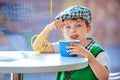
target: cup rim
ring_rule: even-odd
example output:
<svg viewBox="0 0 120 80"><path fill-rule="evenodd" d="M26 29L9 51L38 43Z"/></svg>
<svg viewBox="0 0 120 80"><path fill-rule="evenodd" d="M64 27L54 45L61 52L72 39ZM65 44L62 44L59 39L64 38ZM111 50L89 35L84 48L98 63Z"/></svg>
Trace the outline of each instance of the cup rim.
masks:
<svg viewBox="0 0 120 80"><path fill-rule="evenodd" d="M59 40L59 42L80 42L80 40Z"/></svg>

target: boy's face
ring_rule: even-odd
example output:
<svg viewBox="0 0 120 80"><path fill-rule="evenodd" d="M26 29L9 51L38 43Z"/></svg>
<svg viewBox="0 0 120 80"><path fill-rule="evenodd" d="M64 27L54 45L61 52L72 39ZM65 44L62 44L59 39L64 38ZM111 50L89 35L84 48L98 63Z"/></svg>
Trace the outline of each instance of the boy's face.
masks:
<svg viewBox="0 0 120 80"><path fill-rule="evenodd" d="M88 26L86 25L84 20L78 19L72 19L74 20L70 19L65 19L64 22L65 26L62 28L62 32L64 36L64 37L67 41L68 39L71 40L85 40L87 36L87 32L88 34L91 29L91 26L90 25Z"/></svg>

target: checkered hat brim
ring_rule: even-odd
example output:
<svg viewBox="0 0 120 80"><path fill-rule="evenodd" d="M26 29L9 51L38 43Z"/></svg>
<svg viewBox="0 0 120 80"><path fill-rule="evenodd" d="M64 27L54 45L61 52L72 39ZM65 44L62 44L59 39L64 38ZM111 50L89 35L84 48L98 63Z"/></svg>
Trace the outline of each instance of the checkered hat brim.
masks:
<svg viewBox="0 0 120 80"><path fill-rule="evenodd" d="M91 21L91 13L89 9L85 7L77 6L73 6L61 12L57 15L55 19L63 19L76 18L82 18L86 20L90 25Z"/></svg>

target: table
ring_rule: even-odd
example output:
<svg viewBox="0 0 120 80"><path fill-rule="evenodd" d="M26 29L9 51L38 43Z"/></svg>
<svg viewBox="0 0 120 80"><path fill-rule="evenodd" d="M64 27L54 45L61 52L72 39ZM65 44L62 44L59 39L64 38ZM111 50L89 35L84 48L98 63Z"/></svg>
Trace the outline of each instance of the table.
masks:
<svg viewBox="0 0 120 80"><path fill-rule="evenodd" d="M6 54L3 56L9 56L10 59L6 60L0 60L0 72L5 73L13 73L11 78L13 80L22 80L22 75L20 74L16 74L19 73L37 73L50 72L67 71L71 70L80 69L84 68L88 66L88 60L87 58L79 57L61 57L59 53L48 53L40 54L32 55L33 53L33 51L0 51L0 57L2 53L3 54ZM17 78L19 79L15 79L14 75L15 75L19 76Z"/></svg>

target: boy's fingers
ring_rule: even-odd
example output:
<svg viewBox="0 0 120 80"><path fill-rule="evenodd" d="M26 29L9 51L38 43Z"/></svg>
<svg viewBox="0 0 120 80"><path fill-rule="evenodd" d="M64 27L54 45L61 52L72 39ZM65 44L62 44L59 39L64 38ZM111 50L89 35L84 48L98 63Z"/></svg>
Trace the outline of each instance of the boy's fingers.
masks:
<svg viewBox="0 0 120 80"><path fill-rule="evenodd" d="M67 50L67 52L72 53L74 51L72 50Z"/></svg>
<svg viewBox="0 0 120 80"><path fill-rule="evenodd" d="M78 45L76 43L72 42L69 44L73 46Z"/></svg>
<svg viewBox="0 0 120 80"><path fill-rule="evenodd" d="M67 50L67 52L69 52L71 54L75 54L75 51L73 50Z"/></svg>
<svg viewBox="0 0 120 80"><path fill-rule="evenodd" d="M66 46L66 48L71 48L72 49L76 47L72 46Z"/></svg>
<svg viewBox="0 0 120 80"><path fill-rule="evenodd" d="M74 48L80 44L77 44L73 42L72 43L71 41L70 46L66 46L66 48Z"/></svg>
<svg viewBox="0 0 120 80"><path fill-rule="evenodd" d="M55 23L56 28L60 28L64 26L64 24L62 20L56 20Z"/></svg>

